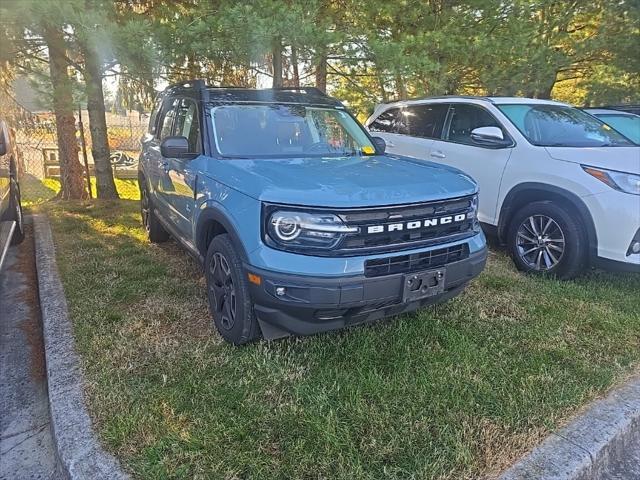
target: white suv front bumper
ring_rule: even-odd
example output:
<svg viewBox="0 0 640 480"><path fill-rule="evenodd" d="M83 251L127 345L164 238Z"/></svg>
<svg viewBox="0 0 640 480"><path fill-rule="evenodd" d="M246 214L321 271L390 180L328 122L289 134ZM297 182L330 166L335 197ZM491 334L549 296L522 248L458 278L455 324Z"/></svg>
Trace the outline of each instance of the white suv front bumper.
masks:
<svg viewBox="0 0 640 480"><path fill-rule="evenodd" d="M614 190L586 196L582 198L592 216L597 236L597 256L602 260L626 264L634 271L636 266L640 271L640 254L628 254L631 243L640 228L640 196L628 194Z"/></svg>

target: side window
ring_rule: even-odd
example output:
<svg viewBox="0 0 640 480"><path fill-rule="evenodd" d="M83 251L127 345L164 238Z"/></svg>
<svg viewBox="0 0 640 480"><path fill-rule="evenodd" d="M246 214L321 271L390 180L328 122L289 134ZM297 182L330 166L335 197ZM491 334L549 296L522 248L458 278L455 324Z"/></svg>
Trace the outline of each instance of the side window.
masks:
<svg viewBox="0 0 640 480"><path fill-rule="evenodd" d="M189 140L189 150L193 153L199 153L200 149L200 131L198 115L196 104L192 100L182 99L179 102L176 114L174 135L183 136Z"/></svg>
<svg viewBox="0 0 640 480"><path fill-rule="evenodd" d="M158 115L161 109L162 103L164 96L163 94L158 94L155 100L154 104L149 120L149 126L148 131L151 135L155 135L157 129L157 125Z"/></svg>
<svg viewBox="0 0 640 480"><path fill-rule="evenodd" d="M449 104L423 104L421 105L412 105L404 108L401 115L402 119L402 124L399 128L399 133L403 133L414 137L431 138L440 138Z"/></svg>
<svg viewBox="0 0 640 480"><path fill-rule="evenodd" d="M445 139L456 143L471 144L477 145L471 139L471 133L475 128L489 126L494 126L502 129L502 127L496 119L488 112L482 108L474 105L466 104L454 104L452 107L452 113L449 128ZM503 134L506 134L503 129Z"/></svg>
<svg viewBox="0 0 640 480"><path fill-rule="evenodd" d="M176 101L175 100L171 106L168 109L163 117L160 122L160 131L158 136L161 141L172 134L173 123L175 116L175 107Z"/></svg>
<svg viewBox="0 0 640 480"><path fill-rule="evenodd" d="M387 110L378 116L368 127L371 132L377 132L396 133L396 124L398 119L398 115L400 110L399 108L392 108Z"/></svg>

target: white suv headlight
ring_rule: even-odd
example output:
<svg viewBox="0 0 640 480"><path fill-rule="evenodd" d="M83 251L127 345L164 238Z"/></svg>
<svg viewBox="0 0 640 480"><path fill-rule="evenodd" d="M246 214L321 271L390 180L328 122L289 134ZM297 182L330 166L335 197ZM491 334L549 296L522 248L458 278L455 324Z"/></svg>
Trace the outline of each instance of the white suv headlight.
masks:
<svg viewBox="0 0 640 480"><path fill-rule="evenodd" d="M603 169L582 165L583 170L597 179L617 190L631 194L640 195L640 175L635 174Z"/></svg>

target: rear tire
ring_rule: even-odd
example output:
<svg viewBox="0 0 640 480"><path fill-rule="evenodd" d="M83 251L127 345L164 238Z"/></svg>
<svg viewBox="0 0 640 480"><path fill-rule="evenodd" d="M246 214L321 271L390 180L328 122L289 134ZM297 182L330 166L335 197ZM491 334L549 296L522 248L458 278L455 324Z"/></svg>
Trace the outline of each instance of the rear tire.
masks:
<svg viewBox="0 0 640 480"><path fill-rule="evenodd" d="M21 243L25 239L24 224L24 218L21 203L21 199L19 186L17 182L12 181L11 185L12 187L11 206L10 206L12 218L16 223L11 242L11 245L16 245Z"/></svg>
<svg viewBox="0 0 640 480"><path fill-rule="evenodd" d="M170 238L168 233L161 224L156 215L153 203L151 199L147 188L142 179L140 188L141 198L140 202L141 208L141 216L143 225L147 233L148 238L151 243L161 243L165 242Z"/></svg>
<svg viewBox="0 0 640 480"><path fill-rule="evenodd" d="M520 270L528 273L549 274L561 279L570 279L580 274L584 269L587 256L587 238L577 216L552 202L540 201L525 206L514 215L509 225L507 243L510 254L516 266Z"/></svg>
<svg viewBox="0 0 640 480"><path fill-rule="evenodd" d="M246 344L260 338L261 332L254 313L247 279L243 269L241 260L227 234L222 234L215 237L209 245L205 261L205 273L210 313L213 318L213 322L217 330L226 341L236 345Z"/></svg>

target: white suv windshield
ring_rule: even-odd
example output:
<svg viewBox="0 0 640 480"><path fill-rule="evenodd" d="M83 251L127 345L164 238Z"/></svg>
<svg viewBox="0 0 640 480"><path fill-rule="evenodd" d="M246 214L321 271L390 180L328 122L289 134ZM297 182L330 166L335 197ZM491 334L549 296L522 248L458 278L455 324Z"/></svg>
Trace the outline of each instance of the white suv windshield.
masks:
<svg viewBox="0 0 640 480"><path fill-rule="evenodd" d="M212 108L212 119L216 147L221 156L235 158L273 158L345 156L375 153L375 149L361 126L346 112L338 109L293 105L272 104L268 105L251 105L220 106Z"/></svg>
<svg viewBox="0 0 640 480"><path fill-rule="evenodd" d="M581 147L632 146L630 141L607 125L588 114L572 107L547 104L502 104L497 106L509 119L527 139L531 143L538 146Z"/></svg>

